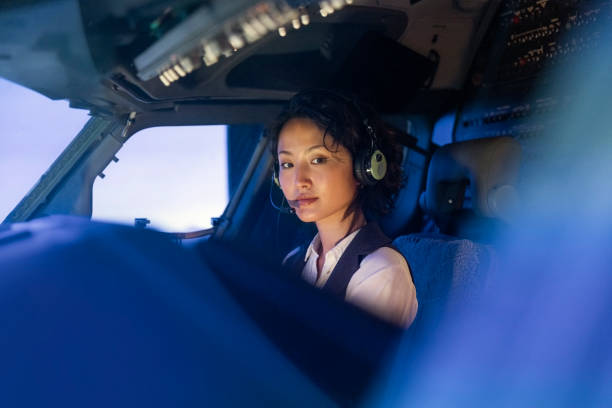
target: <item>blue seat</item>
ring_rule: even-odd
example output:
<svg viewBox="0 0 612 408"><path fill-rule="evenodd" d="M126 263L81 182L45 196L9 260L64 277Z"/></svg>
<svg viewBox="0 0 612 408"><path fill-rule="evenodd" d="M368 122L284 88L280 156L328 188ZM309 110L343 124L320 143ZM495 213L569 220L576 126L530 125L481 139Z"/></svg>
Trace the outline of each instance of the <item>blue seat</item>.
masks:
<svg viewBox="0 0 612 408"><path fill-rule="evenodd" d="M434 324L440 316L453 310L457 307L476 301L485 288L487 276L495 269L496 258L494 249L490 245L480 244L473 241L440 234L418 233L399 237L392 243L409 261L417 293L419 304L419 310L415 321L412 327L416 330L423 330L424 325Z"/></svg>

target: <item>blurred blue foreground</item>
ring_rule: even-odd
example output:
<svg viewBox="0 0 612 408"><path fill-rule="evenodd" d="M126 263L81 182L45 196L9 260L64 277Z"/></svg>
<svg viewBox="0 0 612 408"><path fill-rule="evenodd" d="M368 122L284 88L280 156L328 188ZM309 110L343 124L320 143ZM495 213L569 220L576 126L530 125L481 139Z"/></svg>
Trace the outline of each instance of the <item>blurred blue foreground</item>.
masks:
<svg viewBox="0 0 612 408"><path fill-rule="evenodd" d="M576 64L569 64L556 75L556 85L570 88L575 98L558 123L541 142L543 157L523 169L524 188L521 208L515 215L517 227L499 238L499 265L480 304L450 314L441 326L432 329L419 345L407 341L370 401L384 406L573 407L612 407L612 104L609 99L612 94L612 54L604 49L593 50ZM612 44L609 38L601 43Z"/></svg>
<svg viewBox="0 0 612 408"><path fill-rule="evenodd" d="M17 224L0 231L0 319L2 330L0 337L0 406L50 406L65 407L100 406L141 406L154 407L210 405L215 406L328 406L330 401L287 361L248 319L206 267L194 254L183 250L159 233L112 225L92 223L83 219L67 217L51 217L24 224Z"/></svg>

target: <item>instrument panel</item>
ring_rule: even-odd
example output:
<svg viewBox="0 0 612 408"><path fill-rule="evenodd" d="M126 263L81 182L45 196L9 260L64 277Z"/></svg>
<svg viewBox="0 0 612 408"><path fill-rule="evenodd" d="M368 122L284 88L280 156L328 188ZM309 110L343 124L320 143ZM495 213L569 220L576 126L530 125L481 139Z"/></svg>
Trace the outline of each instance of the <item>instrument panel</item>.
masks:
<svg viewBox="0 0 612 408"><path fill-rule="evenodd" d="M466 86L466 99L457 117L454 135L454 141L497 136L513 136L521 142L526 160L537 157L540 153L533 142L545 131L555 125L564 110L576 101L570 86L564 86L560 72L571 72L572 66L593 50L599 52L612 51L612 44L608 44L602 36L609 28L612 21L612 0L511 0L502 3L475 59Z"/></svg>

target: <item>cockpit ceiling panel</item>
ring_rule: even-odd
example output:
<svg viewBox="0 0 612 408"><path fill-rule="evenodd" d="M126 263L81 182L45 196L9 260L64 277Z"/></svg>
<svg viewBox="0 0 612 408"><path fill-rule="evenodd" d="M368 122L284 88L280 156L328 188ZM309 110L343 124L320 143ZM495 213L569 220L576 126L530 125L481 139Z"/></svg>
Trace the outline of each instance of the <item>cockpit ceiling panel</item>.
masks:
<svg viewBox="0 0 612 408"><path fill-rule="evenodd" d="M0 38L10 40L0 43L0 75L55 99L69 99L72 105L105 114L126 114L133 111L154 111L171 108L178 103L225 101L229 100L264 101L286 99L300 87L337 85L348 78L355 79L348 87L374 89L378 81L394 80L397 84L392 91L406 99L408 93L428 82L432 90L461 88L473 49L479 42L472 40L482 16L484 6L477 10L458 9L456 1L432 0L416 2L393 0L349 0L327 1L277 0L120 0L97 2L79 0L3 2L0 8ZM402 73L398 65L402 58L380 52L368 58L359 42L372 33L401 45L400 54L413 55L403 62L412 64L425 58L423 65L405 65ZM355 77L346 62L355 60L355 54L371 66L380 66L379 70L361 70L370 73ZM433 57L438 68L432 78L428 63ZM388 75L393 69L399 73L396 77ZM280 72L275 83L272 74Z"/></svg>

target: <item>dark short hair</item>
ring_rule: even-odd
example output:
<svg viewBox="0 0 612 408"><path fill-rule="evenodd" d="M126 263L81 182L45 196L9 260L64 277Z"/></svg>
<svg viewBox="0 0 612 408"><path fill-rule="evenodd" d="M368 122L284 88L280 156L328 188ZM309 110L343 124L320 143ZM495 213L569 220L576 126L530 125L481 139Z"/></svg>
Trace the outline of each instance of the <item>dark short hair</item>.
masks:
<svg viewBox="0 0 612 408"><path fill-rule="evenodd" d="M334 146L342 145L350 152L353 162L358 153L371 148L372 139L366 125L372 126L376 136L376 146L387 157L387 172L384 178L373 186L364 186L358 190L357 196L347 212L346 216L358 208L362 209L368 218L387 213L394 208L395 199L403 183L402 164L402 147L396 140L396 132L382 121L372 107L345 93L324 89L311 89L296 94L266 131L275 163L275 168L278 173L278 162L277 151L280 132L288 121L295 118L310 119L324 131L324 144L331 152ZM325 141L329 135L332 139L331 144Z"/></svg>

